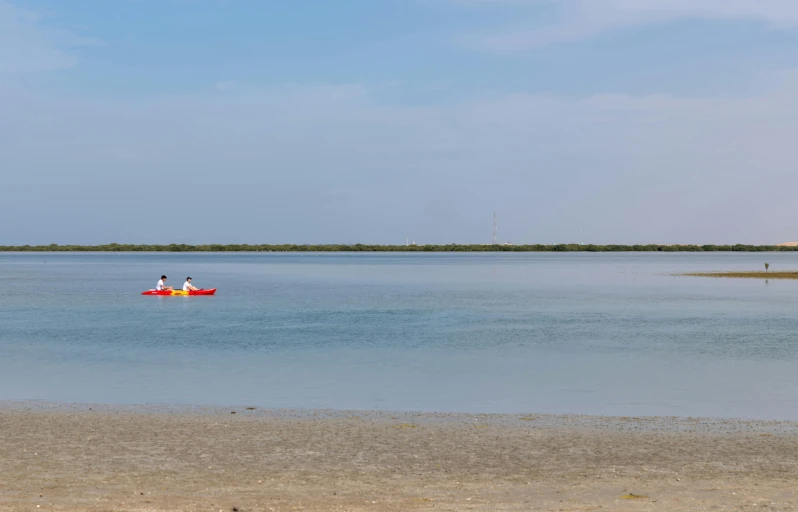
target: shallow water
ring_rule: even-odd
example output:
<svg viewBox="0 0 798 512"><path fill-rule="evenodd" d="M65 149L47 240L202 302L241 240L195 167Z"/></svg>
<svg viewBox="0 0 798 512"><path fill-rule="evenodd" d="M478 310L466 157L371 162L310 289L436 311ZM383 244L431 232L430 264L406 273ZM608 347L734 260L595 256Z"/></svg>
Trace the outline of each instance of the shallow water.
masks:
<svg viewBox="0 0 798 512"><path fill-rule="evenodd" d="M673 277L672 273L705 270L760 269L767 260L773 270L798 269L798 254L661 253L485 254L43 254L0 254L0 400L36 399L101 403L234 404L270 407L486 412L519 412L737 417L798 420L798 281L737 280ZM190 274L196 286L220 288L215 297L141 297L163 272L176 287Z"/></svg>

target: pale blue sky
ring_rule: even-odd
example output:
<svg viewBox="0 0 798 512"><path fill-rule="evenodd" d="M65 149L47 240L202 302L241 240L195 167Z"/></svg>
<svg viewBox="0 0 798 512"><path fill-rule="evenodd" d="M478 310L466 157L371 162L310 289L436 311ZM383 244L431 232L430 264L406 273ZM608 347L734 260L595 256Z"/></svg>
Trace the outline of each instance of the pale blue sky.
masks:
<svg viewBox="0 0 798 512"><path fill-rule="evenodd" d="M167 0L0 0L0 233L0 244L133 242L370 243L489 242L492 213L498 213L501 241L540 243L773 243L798 239L798 215L793 214L798 171L798 2L789 0Z"/></svg>

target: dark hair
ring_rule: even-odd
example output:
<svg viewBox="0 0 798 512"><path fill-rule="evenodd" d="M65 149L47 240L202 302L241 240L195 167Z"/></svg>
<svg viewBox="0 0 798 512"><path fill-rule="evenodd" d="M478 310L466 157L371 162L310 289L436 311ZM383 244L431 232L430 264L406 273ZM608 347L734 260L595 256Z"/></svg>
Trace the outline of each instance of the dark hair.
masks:
<svg viewBox="0 0 798 512"><path fill-rule="evenodd" d="M162 275L161 278L162 279L167 279L167 276L166 275Z"/></svg>
<svg viewBox="0 0 798 512"><path fill-rule="evenodd" d="M192 278L191 277L187 277L186 280L191 280Z"/></svg>

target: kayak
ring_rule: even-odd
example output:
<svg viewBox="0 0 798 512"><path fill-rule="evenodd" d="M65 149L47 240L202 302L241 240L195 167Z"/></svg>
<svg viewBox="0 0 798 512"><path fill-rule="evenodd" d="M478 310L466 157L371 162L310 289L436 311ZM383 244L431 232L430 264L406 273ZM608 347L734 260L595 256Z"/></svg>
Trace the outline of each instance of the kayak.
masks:
<svg viewBox="0 0 798 512"><path fill-rule="evenodd" d="M206 289L193 291L173 290L158 290L152 289L142 292L142 295L174 296L201 295L214 295L216 291L216 287L212 289Z"/></svg>

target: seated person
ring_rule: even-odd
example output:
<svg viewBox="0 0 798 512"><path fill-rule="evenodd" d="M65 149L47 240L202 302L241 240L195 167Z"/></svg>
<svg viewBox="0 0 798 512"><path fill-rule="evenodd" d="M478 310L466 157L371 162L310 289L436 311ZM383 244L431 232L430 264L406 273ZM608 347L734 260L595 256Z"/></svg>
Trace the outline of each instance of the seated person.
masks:
<svg viewBox="0 0 798 512"><path fill-rule="evenodd" d="M187 277L185 282L183 286L183 291L197 291L198 289L191 284L192 279L191 277Z"/></svg>
<svg viewBox="0 0 798 512"><path fill-rule="evenodd" d="M162 275L156 286L156 290L159 291L169 291L173 290L173 286L166 286L164 282L168 279L166 275Z"/></svg>

